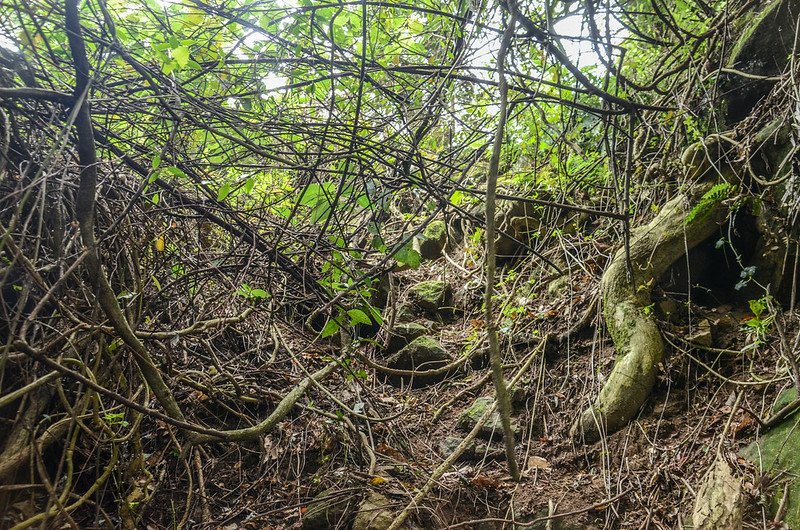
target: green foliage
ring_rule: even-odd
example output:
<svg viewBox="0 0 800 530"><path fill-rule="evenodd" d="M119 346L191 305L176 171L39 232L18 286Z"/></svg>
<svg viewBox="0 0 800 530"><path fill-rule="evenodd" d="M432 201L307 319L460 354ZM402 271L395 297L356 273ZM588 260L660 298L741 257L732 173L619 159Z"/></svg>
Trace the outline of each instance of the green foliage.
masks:
<svg viewBox="0 0 800 530"><path fill-rule="evenodd" d="M734 196L738 191L737 186L726 182L716 184L705 193L689 213L686 218L684 223L688 224L699 218L704 218L711 214L721 202Z"/></svg>
<svg viewBox="0 0 800 530"><path fill-rule="evenodd" d="M770 298L768 294L763 297L758 299L752 299L748 301L749 307L754 317L747 320L745 324L747 329L753 334L754 340L754 344L762 344L775 317L773 314L768 314L770 303Z"/></svg>
<svg viewBox="0 0 800 530"><path fill-rule="evenodd" d="M246 283L242 283L237 291L237 295L250 299L256 300L261 299L268 299L270 296L266 290L258 288L253 288Z"/></svg>

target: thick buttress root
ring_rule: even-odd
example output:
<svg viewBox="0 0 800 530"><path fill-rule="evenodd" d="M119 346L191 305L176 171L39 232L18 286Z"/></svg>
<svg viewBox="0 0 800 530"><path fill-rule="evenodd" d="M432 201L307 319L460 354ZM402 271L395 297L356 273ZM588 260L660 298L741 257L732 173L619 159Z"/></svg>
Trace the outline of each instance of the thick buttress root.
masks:
<svg viewBox="0 0 800 530"><path fill-rule="evenodd" d="M647 225L633 231L630 246L630 256L633 273L630 277L624 249L619 250L603 276L601 284L605 321L617 353L617 358L613 369L594 404L584 411L572 428L571 434L588 442L598 441L602 433L611 433L626 425L636 414L647 398L655 383L657 368L664 356L664 345L661 334L654 319L645 308L651 304L651 289L660 276L689 250L711 236L728 214L728 209L723 200L704 205L703 211L692 211L692 204L685 195L679 195L665 205L657 216Z"/></svg>

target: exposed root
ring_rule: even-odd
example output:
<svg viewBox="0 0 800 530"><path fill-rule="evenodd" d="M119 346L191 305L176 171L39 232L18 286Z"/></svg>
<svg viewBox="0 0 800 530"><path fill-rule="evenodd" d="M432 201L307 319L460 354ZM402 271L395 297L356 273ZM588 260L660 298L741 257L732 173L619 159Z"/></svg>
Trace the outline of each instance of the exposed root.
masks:
<svg viewBox="0 0 800 530"><path fill-rule="evenodd" d="M613 369L594 404L584 411L572 428L571 434L591 442L598 440L602 434L616 431L631 420L646 400L655 382L657 367L664 355L664 344L655 319L644 309L651 304L651 290L656 281L669 267L689 250L710 236L727 215L728 209L724 201L704 201L703 211L694 211L687 196L679 195L664 206L660 212L649 224L634 231L630 247L630 258L634 278L630 277L624 250L619 250L603 276L601 285L605 321L617 352L617 359Z"/></svg>

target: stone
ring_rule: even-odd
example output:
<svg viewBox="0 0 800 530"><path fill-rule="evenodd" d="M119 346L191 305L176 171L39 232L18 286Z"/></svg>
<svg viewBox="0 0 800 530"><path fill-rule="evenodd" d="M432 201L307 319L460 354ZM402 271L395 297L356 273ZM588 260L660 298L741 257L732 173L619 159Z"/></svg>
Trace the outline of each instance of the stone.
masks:
<svg viewBox="0 0 800 530"><path fill-rule="evenodd" d="M415 370L422 371L440 368L450 363L452 359L445 349L433 338L429 336L422 336L415 339L396 353L390 356L386 362L390 368L404 370ZM411 383L413 387L417 388L434 384L444 380L449 373L411 377L401 376L389 376L389 382L398 387L402 383Z"/></svg>
<svg viewBox="0 0 800 530"><path fill-rule="evenodd" d="M390 526L394 519L400 511L393 509L391 501L383 495L373 491L361 504L356 515L353 523L352 530L385 530ZM399 527L403 530L412 530L412 526L407 522Z"/></svg>
<svg viewBox="0 0 800 530"><path fill-rule="evenodd" d="M339 488L329 488L316 495L310 502L302 520L302 530L329 530L343 525L349 518L352 512L356 507L356 503L352 495L341 495L337 494Z"/></svg>
<svg viewBox="0 0 800 530"><path fill-rule="evenodd" d="M451 310L453 302L453 292L451 287L447 282L440 280L428 280L413 285L409 290L409 296L415 306L433 315L440 314Z"/></svg>
<svg viewBox="0 0 800 530"><path fill-rule="evenodd" d="M708 319L703 319L698 322L692 334L687 337L687 341L693 345L693 346L709 348L713 346L713 339L711 325Z"/></svg>
<svg viewBox="0 0 800 530"><path fill-rule="evenodd" d="M402 322L396 324L389 333L389 339L386 350L387 353L395 353L407 345L415 339L424 335L429 332L429 328L416 322Z"/></svg>
<svg viewBox="0 0 800 530"><path fill-rule="evenodd" d="M470 407L461 414L458 421L458 427L463 430L468 432L472 430L486 411L494 402L494 398L490 397L478 397ZM502 439L503 435L503 431L501 419L499 412L495 410L490 416L488 420L479 431L480 436L487 439ZM516 434L519 429L512 421L512 428Z"/></svg>
<svg viewBox="0 0 800 530"><path fill-rule="evenodd" d="M391 292L391 278L390 273L387 271L382 273L376 278L372 279L370 302L371 305L381 308L385 308L388 301L390 290Z"/></svg>
<svg viewBox="0 0 800 530"><path fill-rule="evenodd" d="M679 306L677 301L671 298L664 298L657 302L656 308L657 308L659 317L670 322L675 323L679 312Z"/></svg>
<svg viewBox="0 0 800 530"><path fill-rule="evenodd" d="M440 441L438 448L441 455L446 458L453 454L460 444L463 442L464 438L456 436L449 436ZM459 460L470 460L474 458L476 454L477 443L473 439L468 445L466 449L459 458Z"/></svg>
<svg viewBox="0 0 800 530"><path fill-rule="evenodd" d="M800 528L800 450L800 414L794 413L774 428L770 430L742 451L740 455L751 461L758 468L760 473L765 473L775 477L778 473L782 473L782 481L772 490L771 507L773 515L778 510L783 494L783 482L788 482L788 494L783 521L787 528ZM790 402L796 397L795 390L791 389L783 392L776 402L773 413Z"/></svg>
<svg viewBox="0 0 800 530"><path fill-rule="evenodd" d="M758 15L741 17L748 23L738 40L732 49L727 67L757 76L770 77L778 75L783 71L792 52L794 39L796 15L800 7L800 0L774 0L768 2ZM748 116L754 107L773 87L775 80L759 80L730 73L726 73L720 77L720 86L724 95L727 114L726 120L729 125L735 124Z"/></svg>
<svg viewBox="0 0 800 530"><path fill-rule="evenodd" d="M447 239L447 227L444 221L440 220L434 220L426 226L418 240L420 256L424 259L432 260L441 257L443 251L446 245Z"/></svg>
<svg viewBox="0 0 800 530"><path fill-rule="evenodd" d="M561 297L566 291L569 285L569 277L565 275L562 275L547 284L547 294L550 299L557 299Z"/></svg>

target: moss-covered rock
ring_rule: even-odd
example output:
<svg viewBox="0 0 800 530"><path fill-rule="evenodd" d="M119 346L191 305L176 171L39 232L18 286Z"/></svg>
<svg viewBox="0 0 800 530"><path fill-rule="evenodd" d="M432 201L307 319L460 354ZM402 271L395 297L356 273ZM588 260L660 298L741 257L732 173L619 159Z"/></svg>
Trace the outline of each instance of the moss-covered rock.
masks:
<svg viewBox="0 0 800 530"><path fill-rule="evenodd" d="M416 322L402 322L396 324L389 333L389 339L386 350L387 353L395 353L410 343L417 338L422 336L429 332L429 328Z"/></svg>
<svg viewBox="0 0 800 530"><path fill-rule="evenodd" d="M475 400L471 406L462 413L458 420L458 427L465 431L471 431L486 412L494 403L493 397L480 397ZM479 432L480 436L487 439L502 439L503 435L503 430L500 413L496 410L491 414L486 422L481 428ZM515 432L518 432L518 426L512 423L512 427Z"/></svg>
<svg viewBox="0 0 800 530"><path fill-rule="evenodd" d="M392 369L401 370L427 371L444 367L453 360L441 345L433 338L429 336L422 336L415 339L387 359L387 366ZM410 383L415 387L426 386L440 382L447 377L448 372L434 374L407 376L390 375L389 380L392 384L397 385Z"/></svg>
<svg viewBox="0 0 800 530"><path fill-rule="evenodd" d="M727 67L752 75L748 77L729 72L722 75L720 80L727 110L726 120L728 124L737 123L747 116L760 99L767 95L774 84L774 80L752 78L752 76L765 77L772 77L782 73L793 50L796 17L800 9L800 0L773 0L766 4L755 17L742 17L746 22L741 35L731 51Z"/></svg>
<svg viewBox="0 0 800 530"><path fill-rule="evenodd" d="M436 259L440 257L446 245L447 239L447 227L444 221L440 220L434 220L429 223L422 232L421 236L418 240L419 249L418 251L423 259Z"/></svg>
<svg viewBox="0 0 800 530"><path fill-rule="evenodd" d="M378 493L371 493L363 502L359 508L352 526L352 530L386 530L391 524L398 513L400 507L393 503L386 497ZM414 527L406 521L400 528L403 530L410 530Z"/></svg>
<svg viewBox="0 0 800 530"><path fill-rule="evenodd" d="M782 480L777 484L772 497L771 507L774 514L779 507L783 493L784 484L788 482L789 487L785 514L783 521L787 528L800 528L800 414L795 413L776 427L769 431L742 451L742 456L755 464L762 473L773 475L782 474ZM772 412L776 412L797 398L796 389L791 389L782 393L775 405Z"/></svg>
<svg viewBox="0 0 800 530"><path fill-rule="evenodd" d="M345 526L358 504L357 499L350 494L346 495L337 494L338 488L329 488L316 495L309 504L302 520L302 530L330 530L336 528Z"/></svg>
<svg viewBox="0 0 800 530"><path fill-rule="evenodd" d="M451 311L453 302L453 292L451 287L447 282L440 280L428 280L413 285L409 290L409 297L413 304L417 307L432 315L441 315Z"/></svg>

